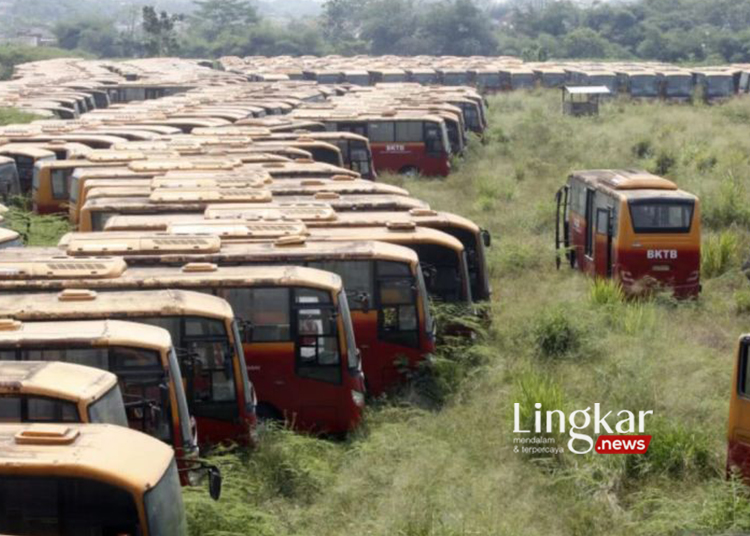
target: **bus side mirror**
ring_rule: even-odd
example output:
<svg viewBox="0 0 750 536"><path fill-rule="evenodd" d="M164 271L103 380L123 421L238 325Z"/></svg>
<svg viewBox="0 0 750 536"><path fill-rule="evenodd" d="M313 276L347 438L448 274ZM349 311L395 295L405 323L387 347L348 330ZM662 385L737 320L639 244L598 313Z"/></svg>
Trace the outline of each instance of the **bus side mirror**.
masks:
<svg viewBox="0 0 750 536"><path fill-rule="evenodd" d="M369 312L370 306L370 298L369 293L363 291L356 293L353 297L354 301L361 305L362 310L366 313Z"/></svg>
<svg viewBox="0 0 750 536"><path fill-rule="evenodd" d="M489 231L485 229L481 229L481 235L483 243L485 247L491 247L491 243L492 241L491 235Z"/></svg>
<svg viewBox="0 0 750 536"><path fill-rule="evenodd" d="M218 501L221 495L222 488L223 478L218 468L213 466L208 468L209 486L209 492L210 496L213 500Z"/></svg>

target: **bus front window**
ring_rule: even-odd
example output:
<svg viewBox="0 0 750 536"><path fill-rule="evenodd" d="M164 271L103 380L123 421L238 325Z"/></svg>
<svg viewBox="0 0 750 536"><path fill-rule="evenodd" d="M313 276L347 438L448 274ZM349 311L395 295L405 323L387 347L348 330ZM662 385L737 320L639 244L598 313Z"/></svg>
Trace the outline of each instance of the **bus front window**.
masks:
<svg viewBox="0 0 750 536"><path fill-rule="evenodd" d="M655 200L633 200L629 204L634 233L690 233L694 204L692 200L657 199Z"/></svg>
<svg viewBox="0 0 750 536"><path fill-rule="evenodd" d="M157 485L147 492L145 496L145 508L149 529L149 534L153 536L182 535L187 533L187 526L177 467L173 460L169 468Z"/></svg>
<svg viewBox="0 0 750 536"><path fill-rule="evenodd" d="M128 427L128 422L121 392L119 386L117 384L111 389L101 398L94 403L88 408L89 422L94 423L114 424L119 426Z"/></svg>
<svg viewBox="0 0 750 536"><path fill-rule="evenodd" d="M336 319L337 315L329 295L324 291L309 289L297 289L295 293L294 318L296 329L297 374L301 377L331 383L342 383L340 353L336 325Z"/></svg>
<svg viewBox="0 0 750 536"><path fill-rule="evenodd" d="M417 288L411 274L409 266L403 263L380 261L377 264L378 288L378 300L380 305L378 326L380 338L390 342L410 347L419 347L419 326L416 302L416 292Z"/></svg>
<svg viewBox="0 0 750 536"><path fill-rule="evenodd" d="M131 494L124 489L86 478L42 476L16 476L4 475L0 480L0 533L39 536L54 534L67 534L134 535L144 533L140 525L137 507ZM152 530L150 534L184 534L184 532L156 532ZM170 507L160 514L169 516ZM179 495L173 501L180 501Z"/></svg>

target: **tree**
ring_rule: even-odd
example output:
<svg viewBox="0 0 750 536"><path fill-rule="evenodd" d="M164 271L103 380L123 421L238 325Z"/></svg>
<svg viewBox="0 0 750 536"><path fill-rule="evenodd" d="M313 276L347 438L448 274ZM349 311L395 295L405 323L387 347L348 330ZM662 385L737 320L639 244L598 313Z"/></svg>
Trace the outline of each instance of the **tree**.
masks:
<svg viewBox="0 0 750 536"><path fill-rule="evenodd" d="M572 58L603 58L608 56L608 41L595 31L589 28L577 28L563 38L563 46L566 56Z"/></svg>
<svg viewBox="0 0 750 536"><path fill-rule="evenodd" d="M474 55L491 55L497 52L497 42L494 36L488 19L483 11L475 4L474 0L442 0L444 1L430 5L422 24L422 34L429 45L429 49L432 54L465 56Z"/></svg>
<svg viewBox="0 0 750 536"><path fill-rule="evenodd" d="M61 48L72 50L79 49L103 57L118 57L123 55L120 37L114 26L114 22L109 20L93 19L83 19L62 21L55 25L53 31Z"/></svg>
<svg viewBox="0 0 750 536"><path fill-rule="evenodd" d="M423 52L415 49L421 40L412 41L412 37L419 32L419 21L413 0L373 0L368 5L364 15L364 21L361 33L361 38L369 43L369 51L373 54L412 54Z"/></svg>
<svg viewBox="0 0 750 536"><path fill-rule="evenodd" d="M254 6L248 0L197 0L193 2L199 7L192 17L193 23L201 26L210 36L223 32L237 33L243 30L248 26L258 24L260 18Z"/></svg>
<svg viewBox="0 0 750 536"><path fill-rule="evenodd" d="M144 6L142 11L143 17L142 27L145 35L144 50L148 56L159 56L172 55L176 54L179 48L175 30L175 24L183 19L182 15L168 14L165 10L158 13L153 6Z"/></svg>
<svg viewBox="0 0 750 536"><path fill-rule="evenodd" d="M339 48L355 42L359 39L360 30L365 11L369 3L369 0L326 0L323 6L323 13L321 17L321 22L324 38L335 47Z"/></svg>

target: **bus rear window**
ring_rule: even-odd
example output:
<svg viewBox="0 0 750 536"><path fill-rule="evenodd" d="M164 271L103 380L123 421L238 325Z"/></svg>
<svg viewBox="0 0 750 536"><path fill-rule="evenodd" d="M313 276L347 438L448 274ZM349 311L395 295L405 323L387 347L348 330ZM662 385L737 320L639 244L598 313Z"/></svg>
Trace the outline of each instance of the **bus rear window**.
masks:
<svg viewBox="0 0 750 536"><path fill-rule="evenodd" d="M631 201L629 205L633 228L636 233L686 233L690 231L694 206L694 201L668 200L640 200Z"/></svg>

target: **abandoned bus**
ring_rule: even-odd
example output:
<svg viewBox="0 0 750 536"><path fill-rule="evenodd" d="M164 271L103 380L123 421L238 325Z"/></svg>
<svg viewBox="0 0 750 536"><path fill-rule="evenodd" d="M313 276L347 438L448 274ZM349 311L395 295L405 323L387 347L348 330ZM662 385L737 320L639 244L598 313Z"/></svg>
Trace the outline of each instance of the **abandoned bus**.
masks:
<svg viewBox="0 0 750 536"><path fill-rule="evenodd" d="M340 117L331 113L321 116L317 110L299 109L294 113L306 117L319 119L325 123L329 131L344 131L353 133L369 138L376 171L390 171L405 174L414 174L418 173L428 176L447 176L450 172L450 158L451 148L445 121L439 116L426 114L422 115L410 114L399 116L395 111L377 115L365 115L346 117Z"/></svg>
<svg viewBox="0 0 750 536"><path fill-rule="evenodd" d="M33 170L32 192L33 210L40 214L47 214L65 211L70 195L71 177L77 169L86 168L99 168L111 166L123 166L132 161L147 158L143 153L119 151L100 151L90 153L85 160L62 160L37 162Z"/></svg>
<svg viewBox="0 0 750 536"><path fill-rule="evenodd" d="M471 282L471 293L473 301L485 301L490 299L491 293L487 269L486 248L490 246L491 240L489 232L480 228L473 222L460 216L445 212L439 212L429 209L413 209L409 211L393 212L370 212L358 211L337 213L331 218L306 221L307 227L361 227L386 226L390 223L400 223L413 222L419 226L436 229L454 237L462 243L466 251L468 270Z"/></svg>
<svg viewBox="0 0 750 536"><path fill-rule="evenodd" d="M31 192L34 172L36 165L42 162L49 162L57 160L55 154L51 151L39 148L32 145L20 144L8 144L4 146L0 146L0 156L8 157L15 160L21 194L26 194Z"/></svg>
<svg viewBox="0 0 750 536"><path fill-rule="evenodd" d="M2 338L0 342L0 361L56 361L71 362L107 370L117 375L125 403L129 426L155 437L174 447L178 459L190 459L198 455L198 449L192 431L183 385L179 378L179 369L169 333L160 328L127 322L105 320L101 321L60 321L34 322L6 321L3 325Z"/></svg>
<svg viewBox="0 0 750 536"><path fill-rule="evenodd" d="M448 303L471 303L472 297L465 249L459 240L439 230L418 226L412 221L406 222L390 222L386 226L368 227L338 227L310 228L310 240L335 241L381 241L408 247L417 253L424 275L428 294L437 301Z"/></svg>
<svg viewBox="0 0 750 536"><path fill-rule="evenodd" d="M103 230L109 218L116 215L177 214L181 213L202 214L209 206L217 204L220 191L213 190L202 199L198 199L188 202L184 200L176 200L168 202L164 198L157 202L148 197L122 197L90 199L81 209L78 230L82 232L99 231ZM384 210L391 211L409 210L415 208L429 208L424 201L401 195L384 194L362 195L341 195L335 192L319 192L312 195L300 195L280 196L266 202L258 201L257 203L268 207L288 205L296 205L321 201L331 206L337 211L351 211L355 210L378 211ZM229 210L241 210L248 206L248 202L244 202L236 196L227 196L224 202ZM258 198L258 190L255 190L255 198ZM250 205L258 206L255 202Z"/></svg>
<svg viewBox="0 0 750 536"><path fill-rule="evenodd" d="M744 334L739 339L735 352L732 382L732 389L730 399L727 438L727 472L737 469L746 481L750 476L750 351L750 334Z"/></svg>
<svg viewBox="0 0 750 536"><path fill-rule="evenodd" d="M0 361L0 423L89 423L110 424L128 427L127 416L117 377L112 373L91 367L61 362L34 362ZM0 319L0 326L12 323L10 319ZM0 329L0 349L4 333Z"/></svg>
<svg viewBox="0 0 750 536"><path fill-rule="evenodd" d="M374 170L372 153L368 138L351 132L312 132L302 131L304 132L280 133L273 133L267 138L260 136L253 138L261 140L265 139L283 141L288 140L309 138L335 144L341 152L345 167L360 174L364 179L377 180L377 175ZM321 160L313 154L314 160Z"/></svg>
<svg viewBox="0 0 750 536"><path fill-rule="evenodd" d="M297 429L342 434L355 428L361 419L364 402L364 383L347 301L340 278L334 274L311 268L284 266L251 266L220 267L207 263L194 263L179 267L125 267L122 260L101 258L81 259L68 257L63 264L58 258L55 263L68 267L65 272L52 273L44 279L17 277L0 279L0 289L13 292L58 291L68 288L96 290L144 290L167 289L190 290L216 295L230 303L238 320L247 368L258 398L257 416L284 419ZM42 264L2 258L0 262L2 273L16 272ZM100 277L89 277L84 270L93 263L102 267ZM158 329L150 326L140 326L130 330L137 333L140 328Z"/></svg>
<svg viewBox="0 0 750 536"><path fill-rule="evenodd" d="M250 445L256 420L254 393L248 379L238 328L231 307L222 299L200 293L175 290L159 290L98 293L84 290L65 290L58 294L40 293L0 296L0 317L8 317L27 322L113 319L144 323L164 328L170 333L177 355L185 387L190 413L197 421L200 443L207 446L228 440ZM218 252L218 240L206 237L186 240L194 247L198 241L207 244L216 241L216 248L208 248ZM175 242L184 241L179 237L173 237L166 252L175 252ZM155 250L162 251L158 238L149 244ZM148 240L140 240L141 247L149 247Z"/></svg>
<svg viewBox="0 0 750 536"><path fill-rule="evenodd" d="M617 170L594 170L576 172L570 175L568 182L557 194L557 220L556 245L558 249L564 246L569 264L593 276L618 278L627 291L636 293L644 291L655 285L669 287L677 297L696 296L700 291L700 225L699 202L695 196L681 190L672 182L645 172Z"/></svg>
<svg viewBox="0 0 750 536"><path fill-rule="evenodd" d="M7 203L12 197L21 195L21 189L19 177L15 161L11 158L3 156L0 156L0 201Z"/></svg>
<svg viewBox="0 0 750 536"><path fill-rule="evenodd" d="M377 396L397 384L406 370L414 369L425 356L434 351L434 328L430 314L426 288L416 253L406 248L381 242L307 242L302 236L280 237L276 240L251 243L229 243L234 238L228 237L220 252L159 253L152 250L138 249L133 239L122 233L97 233L90 235L67 235L64 248L69 255L80 255L81 250L90 255L110 253L123 255L129 265L162 264L180 266L190 262L209 262L224 266L291 265L312 267L336 273L342 278L348 298L357 344L362 353L362 363L369 393ZM249 241L263 234L264 222L247 223L251 233ZM271 222L271 227L280 228L283 222ZM397 359L406 359L399 370ZM196 222L198 229L206 229L205 225ZM251 232L260 227L260 232ZM120 248L112 253L113 247Z"/></svg>
<svg viewBox="0 0 750 536"><path fill-rule="evenodd" d="M0 427L0 532L7 534L38 536L53 534L127 534L147 536L187 536L187 529L178 473L174 454L168 447L148 436L123 427L103 424L5 424Z"/></svg>

